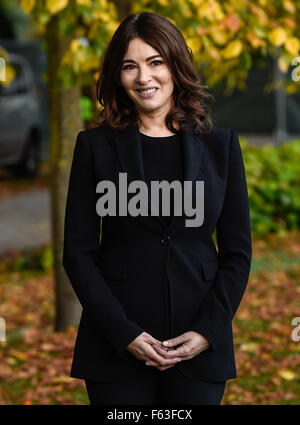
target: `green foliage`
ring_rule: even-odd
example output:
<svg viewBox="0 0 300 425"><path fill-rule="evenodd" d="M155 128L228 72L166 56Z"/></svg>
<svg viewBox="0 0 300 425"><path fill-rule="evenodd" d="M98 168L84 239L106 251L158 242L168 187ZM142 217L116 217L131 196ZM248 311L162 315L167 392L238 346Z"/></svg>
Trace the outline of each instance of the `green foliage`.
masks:
<svg viewBox="0 0 300 425"><path fill-rule="evenodd" d="M21 255L16 258L10 266L10 269L16 271L32 270L36 270L49 271L53 266L53 256L51 246L35 249L24 249Z"/></svg>
<svg viewBox="0 0 300 425"><path fill-rule="evenodd" d="M222 82L226 85L226 94L230 94L234 88L245 89L248 72L254 64L253 59L257 56L262 57L279 55L276 60L281 71L287 75L293 59L300 56L300 37L299 26L300 8L297 0L260 0L256 2L241 0L229 0L225 2L220 0L149 0L128 0L129 13L139 13L143 11L150 11L163 15L173 22L182 32L189 48L193 53L195 67L210 88ZM70 86L77 83L88 84L96 80L99 66L99 60L111 38L120 23L118 9L121 9L119 2L114 2L107 0L16 0L25 12L31 15L42 37L47 26L53 17L57 17L60 37L70 39L70 45L61 64L61 80L63 85ZM283 85L289 93L296 93L300 88L300 81L295 81L290 78L282 79Z"/></svg>
<svg viewBox="0 0 300 425"><path fill-rule="evenodd" d="M247 179L250 207L250 211L252 231L259 235L263 235L267 233L284 233L290 230L300 229L300 139L290 142L286 142L279 147L275 147L269 144L262 147L250 146L241 138L241 143Z"/></svg>
<svg viewBox="0 0 300 425"><path fill-rule="evenodd" d="M84 121L90 121L93 115L93 103L90 98L86 96L82 96L80 100L81 108L81 114Z"/></svg>

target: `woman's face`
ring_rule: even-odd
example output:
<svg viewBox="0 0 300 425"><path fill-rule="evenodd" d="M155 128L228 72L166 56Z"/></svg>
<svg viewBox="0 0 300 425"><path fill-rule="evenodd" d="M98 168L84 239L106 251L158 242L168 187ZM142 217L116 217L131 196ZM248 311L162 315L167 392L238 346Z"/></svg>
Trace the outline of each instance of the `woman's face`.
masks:
<svg viewBox="0 0 300 425"><path fill-rule="evenodd" d="M160 55L158 51L138 37L130 41L127 51L123 57L120 74L120 79L122 84L128 95L135 104L137 111L144 114L148 112L157 111L164 111L168 112L171 107L172 101L172 96L174 85L172 76L164 60ZM153 87L157 89L154 92L143 96L137 89L144 89Z"/></svg>

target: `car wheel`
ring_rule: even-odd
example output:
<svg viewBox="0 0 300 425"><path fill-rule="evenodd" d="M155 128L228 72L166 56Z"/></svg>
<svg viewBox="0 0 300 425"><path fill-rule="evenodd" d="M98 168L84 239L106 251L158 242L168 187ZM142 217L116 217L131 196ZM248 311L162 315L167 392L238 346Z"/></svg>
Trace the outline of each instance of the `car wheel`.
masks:
<svg viewBox="0 0 300 425"><path fill-rule="evenodd" d="M24 152L22 159L19 164L15 167L15 174L19 176L31 177L35 177L37 175L40 159L40 151L39 144L35 140L31 140L27 145Z"/></svg>

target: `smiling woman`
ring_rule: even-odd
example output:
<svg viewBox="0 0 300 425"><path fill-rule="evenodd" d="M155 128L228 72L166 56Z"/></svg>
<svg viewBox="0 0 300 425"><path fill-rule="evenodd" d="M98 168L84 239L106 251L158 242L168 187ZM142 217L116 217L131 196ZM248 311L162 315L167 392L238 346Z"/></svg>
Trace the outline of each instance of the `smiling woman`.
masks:
<svg viewBox="0 0 300 425"><path fill-rule="evenodd" d="M66 209L63 264L83 309L74 352L71 376L85 380L91 404L220 404L227 380L236 377L232 329L232 321L247 285L252 254L248 195L241 149L236 131L213 126L205 101L210 97L194 70L191 53L179 29L165 17L148 11L126 17L117 29L105 53L97 86L97 96L102 107L100 126L78 132L70 176ZM156 194L159 183L164 183L161 202ZM112 214L106 214L106 201L112 199ZM184 195L184 213L176 213ZM196 210L196 219L186 223L186 216L192 216ZM216 229L218 250L212 238ZM140 214L140 205L151 214ZM104 190L109 190L105 197L98 197ZM169 195L172 186L174 203ZM116 203L121 209L115 214ZM100 218L101 222L101 238L99 242ZM191 215L185 208L190 205Z"/></svg>
<svg viewBox="0 0 300 425"><path fill-rule="evenodd" d="M106 51L101 66L101 71L97 86L97 97L103 108L99 114L100 124L107 124L112 130L121 130L132 123L138 123L141 133L151 136L163 137L175 134L179 131L185 131L191 124L197 132L210 131L212 124L207 101L213 99L212 95L206 91L207 86L203 85L195 72L192 62L192 52L188 47L183 36L176 26L166 18L154 13L144 12L137 15L132 15L124 20L116 31ZM165 125L161 126L162 116L166 115Z"/></svg>
<svg viewBox="0 0 300 425"><path fill-rule="evenodd" d="M120 79L125 91L134 103L140 118L144 125L140 125L140 130L142 133L154 136L153 132L156 125L160 136L167 136L174 133L167 128L162 134L159 115L165 113L172 108L172 102L174 86L172 75L166 63L162 61L153 60L161 56L153 47L140 38L133 38L130 43L122 63L129 63L131 64L121 68ZM151 134L149 134L149 126L151 129ZM154 114L157 116L155 121ZM160 114L156 114L160 110ZM150 118L152 123L148 121ZM128 66L133 67L128 69Z"/></svg>

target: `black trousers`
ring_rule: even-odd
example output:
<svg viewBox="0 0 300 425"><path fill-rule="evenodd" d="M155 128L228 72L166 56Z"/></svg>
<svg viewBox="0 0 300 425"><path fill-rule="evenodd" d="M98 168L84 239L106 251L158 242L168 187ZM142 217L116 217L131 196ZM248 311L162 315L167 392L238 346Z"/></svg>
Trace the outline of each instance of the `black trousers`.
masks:
<svg viewBox="0 0 300 425"><path fill-rule="evenodd" d="M128 404L136 405L139 404L151 405L162 404L183 404L204 405L208 404L219 405L222 399L225 389L226 381L217 382L199 381L191 380L183 375L176 367L176 365L168 369L161 371L152 366L144 366L152 370L143 376L134 377L124 381L116 382L102 382L90 380L85 380L86 387L91 405Z"/></svg>

